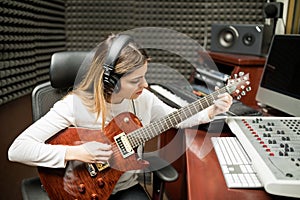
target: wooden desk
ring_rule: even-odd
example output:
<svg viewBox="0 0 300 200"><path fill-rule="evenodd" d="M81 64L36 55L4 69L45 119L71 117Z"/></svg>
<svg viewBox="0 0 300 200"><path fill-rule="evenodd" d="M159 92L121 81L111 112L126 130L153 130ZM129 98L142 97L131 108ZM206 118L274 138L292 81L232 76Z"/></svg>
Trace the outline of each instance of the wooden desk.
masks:
<svg viewBox="0 0 300 200"><path fill-rule="evenodd" d="M246 96L241 99L242 102L249 106L256 106L257 103L255 99L256 94L263 70L265 62L265 58L264 57L245 55L233 54L225 53L209 52L209 54L214 61L221 72L224 72L231 75L236 74L241 71L250 74L250 80L251 84L250 85L252 89Z"/></svg>
<svg viewBox="0 0 300 200"><path fill-rule="evenodd" d="M220 166L211 142L210 138L216 136L220 136L220 134L210 133L207 134L205 131L199 131L192 129L188 129L185 131L186 143L190 146L186 152L186 156L187 184L187 195L189 200L198 200L203 199L207 200L220 199L241 199L245 200L262 199L272 199L277 198L267 193L262 189L231 189L227 188ZM230 136L230 133L222 133L221 136ZM197 132L195 135L195 131Z"/></svg>
<svg viewBox="0 0 300 200"><path fill-rule="evenodd" d="M188 199L191 200L209 200L230 199L228 200L237 199L250 200L254 199L259 200L296 200L294 198L272 195L266 192L263 188L259 189L231 189L227 188L223 174L221 170L220 165L211 141L211 137L224 137L233 136L232 132L212 133L208 133L205 131L194 128L181 130L172 130L169 132L161 134L160 143L165 145L172 141L172 145L167 149L163 150L161 148L161 155L164 159L172 161L172 165L175 167L179 174L179 178L177 181L170 183L166 183L166 189L165 191L169 199L176 200ZM186 151L183 155L174 162L173 163L172 156L177 155L182 151ZM174 139L176 134L176 139Z"/></svg>

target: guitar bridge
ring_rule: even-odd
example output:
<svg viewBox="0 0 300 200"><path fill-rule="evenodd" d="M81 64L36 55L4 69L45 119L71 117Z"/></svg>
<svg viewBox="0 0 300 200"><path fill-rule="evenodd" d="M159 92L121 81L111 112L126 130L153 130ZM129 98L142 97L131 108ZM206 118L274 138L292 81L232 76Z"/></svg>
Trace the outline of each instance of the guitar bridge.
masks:
<svg viewBox="0 0 300 200"><path fill-rule="evenodd" d="M104 163L95 163L95 165L97 169L99 172L109 167L110 166L108 162Z"/></svg>
<svg viewBox="0 0 300 200"><path fill-rule="evenodd" d="M124 158L125 158L135 153L134 152L134 151L125 133L124 132L118 135L114 136L114 139L123 157Z"/></svg>

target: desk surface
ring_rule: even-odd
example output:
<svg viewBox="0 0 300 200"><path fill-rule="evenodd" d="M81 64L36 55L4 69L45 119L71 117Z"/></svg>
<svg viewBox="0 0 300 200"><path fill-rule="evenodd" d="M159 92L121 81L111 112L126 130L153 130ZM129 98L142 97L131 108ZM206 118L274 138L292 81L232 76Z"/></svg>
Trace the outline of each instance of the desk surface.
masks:
<svg viewBox="0 0 300 200"><path fill-rule="evenodd" d="M209 53L209 54L215 62L219 62L225 64L233 65L246 66L259 66L263 67L265 63L265 57L254 56L248 55L232 54L228 53L210 52Z"/></svg>
<svg viewBox="0 0 300 200"><path fill-rule="evenodd" d="M208 134L204 131L197 131L193 129L186 129L186 142L189 147L186 152L187 172L187 190L189 200L208 199L247 199L251 200L256 199L275 199L277 198L265 192L264 189L231 189L227 188L219 163L211 142L210 138L216 136L220 136L220 134L210 133ZM230 136L230 133L222 133L221 137L222 136ZM197 132L195 135L195 131Z"/></svg>

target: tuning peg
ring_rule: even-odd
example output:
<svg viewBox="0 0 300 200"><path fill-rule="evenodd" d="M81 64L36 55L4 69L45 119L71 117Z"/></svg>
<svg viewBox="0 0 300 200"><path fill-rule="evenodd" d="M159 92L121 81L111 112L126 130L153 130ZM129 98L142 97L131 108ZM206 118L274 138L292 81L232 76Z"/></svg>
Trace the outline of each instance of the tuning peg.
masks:
<svg viewBox="0 0 300 200"><path fill-rule="evenodd" d="M246 84L249 85L250 85L250 81L246 81Z"/></svg>
<svg viewBox="0 0 300 200"><path fill-rule="evenodd" d="M244 81L247 81L249 79L245 76L243 77L242 77Z"/></svg>
<svg viewBox="0 0 300 200"><path fill-rule="evenodd" d="M246 88L245 90L248 92L251 91L251 87L249 86L247 87Z"/></svg>
<svg viewBox="0 0 300 200"><path fill-rule="evenodd" d="M241 91L237 89L236 88L235 93L239 94L240 92Z"/></svg>
<svg viewBox="0 0 300 200"><path fill-rule="evenodd" d="M239 76L236 74L233 75L235 79Z"/></svg>
<svg viewBox="0 0 300 200"><path fill-rule="evenodd" d="M245 96L246 94L245 90L244 92L243 90L241 93L242 96Z"/></svg>
<svg viewBox="0 0 300 200"><path fill-rule="evenodd" d="M239 76L243 76L245 73L241 71L240 73L239 71Z"/></svg>
<svg viewBox="0 0 300 200"><path fill-rule="evenodd" d="M240 100L241 98L241 96L239 94L237 97L237 100Z"/></svg>

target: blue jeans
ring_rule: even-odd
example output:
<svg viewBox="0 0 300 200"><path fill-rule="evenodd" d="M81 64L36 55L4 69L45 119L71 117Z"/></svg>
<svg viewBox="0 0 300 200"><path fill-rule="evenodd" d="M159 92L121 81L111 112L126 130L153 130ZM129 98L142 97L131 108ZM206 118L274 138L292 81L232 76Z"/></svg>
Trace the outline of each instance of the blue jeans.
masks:
<svg viewBox="0 0 300 200"><path fill-rule="evenodd" d="M139 184L137 184L125 190L120 191L115 194L110 196L109 199L110 200L149 200L149 198L143 187Z"/></svg>

